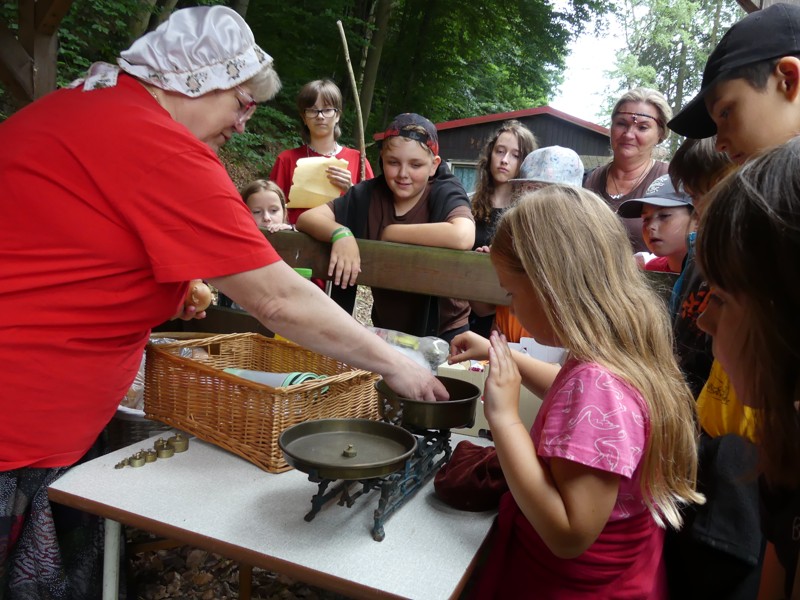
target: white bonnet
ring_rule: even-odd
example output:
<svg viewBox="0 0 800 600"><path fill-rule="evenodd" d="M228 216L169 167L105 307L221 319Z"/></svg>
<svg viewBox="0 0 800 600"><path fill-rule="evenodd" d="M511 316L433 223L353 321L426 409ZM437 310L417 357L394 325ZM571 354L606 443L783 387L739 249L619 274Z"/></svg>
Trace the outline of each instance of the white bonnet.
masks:
<svg viewBox="0 0 800 600"><path fill-rule="evenodd" d="M251 29L237 12L227 7L218 5L209 7L194 7L178 10L156 29L136 40L127 51L122 52L117 62L122 70L157 87L194 97L216 90L228 90L250 79L272 62L272 58L256 44Z"/></svg>

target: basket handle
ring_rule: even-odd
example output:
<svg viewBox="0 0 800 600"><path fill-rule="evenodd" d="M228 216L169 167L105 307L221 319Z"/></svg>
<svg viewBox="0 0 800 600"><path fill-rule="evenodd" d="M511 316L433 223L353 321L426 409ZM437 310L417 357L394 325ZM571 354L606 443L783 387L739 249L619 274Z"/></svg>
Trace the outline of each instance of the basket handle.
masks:
<svg viewBox="0 0 800 600"><path fill-rule="evenodd" d="M176 347L193 346L198 345L203 346L211 344L236 338L245 338L260 335L256 333L251 332L247 333L240 333L218 334L200 338L183 340L178 340L165 344L157 345L160 347Z"/></svg>

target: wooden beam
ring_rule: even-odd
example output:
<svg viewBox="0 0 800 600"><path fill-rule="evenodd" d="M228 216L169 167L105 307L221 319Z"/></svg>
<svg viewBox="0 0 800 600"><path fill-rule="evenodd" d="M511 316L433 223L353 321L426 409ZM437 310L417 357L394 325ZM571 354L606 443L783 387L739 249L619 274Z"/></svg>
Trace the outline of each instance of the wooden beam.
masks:
<svg viewBox="0 0 800 600"><path fill-rule="evenodd" d="M32 95L21 100L28 102L36 99L56 89L57 45L57 27L49 32L43 32L38 29L37 16L40 12L51 13L48 18L60 23L60 17L56 18L53 13L57 14L60 10L64 10L64 0L47 0L46 6L40 8L41 1L20 0L19 7L19 24L18 39L24 51L32 58L33 64L31 73L32 85ZM57 4L56 10L51 10L53 4Z"/></svg>
<svg viewBox="0 0 800 600"><path fill-rule="evenodd" d="M0 21L0 79L12 95L18 99L29 102L33 97L33 59L24 49L14 34L4 23Z"/></svg>
<svg viewBox="0 0 800 600"><path fill-rule="evenodd" d="M501 289L488 255L480 253L357 239L361 257L361 272L357 283L368 286L454 298L462 298L495 304L509 304L507 294ZM268 240L290 266L312 268L314 277L328 280L327 271L331 244L319 242L304 233L286 231L268 235Z"/></svg>
<svg viewBox="0 0 800 600"><path fill-rule="evenodd" d="M500 286L488 254L357 239L362 263L358 282L363 285L456 298L461 298L495 304L509 305L507 294ZM285 231L267 235L269 241L282 257L290 266L312 268L313 276L326 280L329 260L330 244L319 242L300 232ZM646 277L663 298L669 299L676 274L645 271Z"/></svg>
<svg viewBox="0 0 800 600"><path fill-rule="evenodd" d="M357 240L362 256L362 272L359 277L359 284L448 297L459 297L496 304L508 304L507 295L499 284L487 254L364 240ZM286 231L266 235L273 246L290 266L311 268L315 277L327 279L330 244L319 242L303 233ZM272 333L248 313L212 305L208 310L206 319L185 321L175 320L166 322L153 331L233 333L253 331L272 337ZM657 291L668 301L676 275L646 271L646 276Z"/></svg>
<svg viewBox="0 0 800 600"><path fill-rule="evenodd" d="M35 7L35 29L38 34L45 35L55 35L63 18L67 13L74 0L37 0Z"/></svg>

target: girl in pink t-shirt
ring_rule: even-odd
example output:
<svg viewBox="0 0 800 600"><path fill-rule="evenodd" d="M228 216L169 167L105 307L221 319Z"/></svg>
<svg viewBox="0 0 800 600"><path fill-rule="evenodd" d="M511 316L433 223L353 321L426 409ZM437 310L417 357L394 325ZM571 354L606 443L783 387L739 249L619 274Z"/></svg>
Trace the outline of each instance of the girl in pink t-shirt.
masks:
<svg viewBox="0 0 800 600"><path fill-rule="evenodd" d="M704 500L695 490L697 464L693 399L673 358L669 319L662 302L630 259L629 243L623 225L603 201L589 190L556 185L528 194L500 220L490 255L501 285L507 291L517 318L539 343L567 348L570 356L562 368L510 351L504 338L495 332L489 341L469 331L453 339L451 362L489 356L490 370L485 387L485 412L510 492L503 497L486 564L478 574L472 594L475 598L668 598L662 553L665 524L681 527L680 505ZM521 382L544 400L530 433L522 423L518 408Z"/></svg>

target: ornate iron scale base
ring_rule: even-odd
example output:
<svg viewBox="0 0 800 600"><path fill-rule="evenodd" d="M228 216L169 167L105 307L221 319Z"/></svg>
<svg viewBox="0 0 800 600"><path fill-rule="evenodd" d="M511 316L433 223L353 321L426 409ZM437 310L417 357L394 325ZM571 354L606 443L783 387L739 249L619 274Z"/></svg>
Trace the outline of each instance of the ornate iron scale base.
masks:
<svg viewBox="0 0 800 600"><path fill-rule="evenodd" d="M309 474L309 480L318 484L318 492L311 498L312 510L304 517L306 521L311 521L327 502L339 496L338 505L351 507L359 497L375 490L381 490L378 506L374 513L374 521L372 536L375 541L382 541L385 537L384 525L387 519L410 499L451 457L450 430L429 430L422 432L411 431L417 438L417 448L413 456L406 461L403 469L382 477L359 480L336 480L320 478L316 473ZM349 491L355 486L361 486L353 492Z"/></svg>

